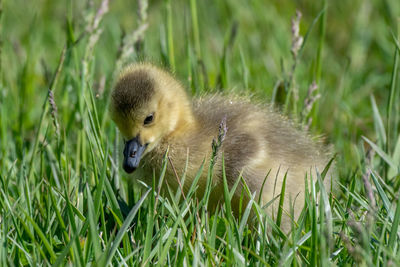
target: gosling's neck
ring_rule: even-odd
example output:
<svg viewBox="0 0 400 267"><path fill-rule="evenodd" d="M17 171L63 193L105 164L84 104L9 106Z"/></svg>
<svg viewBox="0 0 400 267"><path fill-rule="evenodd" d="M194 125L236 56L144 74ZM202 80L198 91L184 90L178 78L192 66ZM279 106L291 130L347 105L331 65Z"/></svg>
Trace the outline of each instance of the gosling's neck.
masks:
<svg viewBox="0 0 400 267"><path fill-rule="evenodd" d="M169 110L170 114L170 121L172 126L169 130L164 139L167 143L174 139L181 138L186 135L191 134L197 127L197 125L193 110L192 102L182 84L169 74L161 71L158 75L158 82L157 86L162 94L164 103L168 103L167 109Z"/></svg>
<svg viewBox="0 0 400 267"><path fill-rule="evenodd" d="M167 142L176 139L184 137L186 135L191 134L196 130L197 126L197 122L193 113L192 105L187 96L179 98L181 99L176 99L175 105L179 108L175 114L176 118L175 127L169 133L165 138Z"/></svg>

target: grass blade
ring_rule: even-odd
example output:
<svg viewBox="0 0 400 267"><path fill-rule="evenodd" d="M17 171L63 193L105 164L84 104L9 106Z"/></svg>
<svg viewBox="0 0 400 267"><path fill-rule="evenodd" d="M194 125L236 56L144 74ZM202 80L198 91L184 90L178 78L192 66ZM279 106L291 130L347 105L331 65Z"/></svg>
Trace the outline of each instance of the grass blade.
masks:
<svg viewBox="0 0 400 267"><path fill-rule="evenodd" d="M361 137L373 148L386 163L391 167L395 169L397 169L397 166L393 161L388 154L387 154L380 148L374 143L367 138L363 136Z"/></svg>
<svg viewBox="0 0 400 267"><path fill-rule="evenodd" d="M104 266L108 266L110 264L113 257L122 240L123 237L130 226L133 219L149 193L151 190L149 189L141 198L137 204L133 207L128 215L125 220L112 243L108 243L113 245L112 246L107 248L106 252L108 253L104 254L107 258L104 259Z"/></svg>

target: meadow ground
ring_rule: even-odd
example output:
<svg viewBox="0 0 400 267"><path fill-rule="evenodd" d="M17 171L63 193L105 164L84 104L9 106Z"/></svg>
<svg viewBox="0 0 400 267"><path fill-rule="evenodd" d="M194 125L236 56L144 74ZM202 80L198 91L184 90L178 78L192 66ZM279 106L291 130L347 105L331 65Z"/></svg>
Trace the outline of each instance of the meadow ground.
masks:
<svg viewBox="0 0 400 267"><path fill-rule="evenodd" d="M399 79L400 0L303 1L214 1L210 0L106 1L1 0L0 17L0 266L43 265L103 266L107 265L237 266L292 265L363 265L400 266L400 197L400 90ZM238 94L251 94L256 101L271 102L286 115L298 121L315 135L323 135L326 143L333 144L336 155L338 190L330 195L320 186L321 179L306 189L307 197L302 215L288 235L275 229L280 219L266 220L256 203L243 208L242 216L237 220L231 216L229 201L211 218L192 195L183 199L179 193L167 200L157 196L157 189L148 189L143 185L132 185L121 168L120 135L108 115L109 94L117 73L125 64L142 60L152 61L175 72L192 95L228 90ZM251 208L257 216L251 228L246 223ZM154 179L161 179L163 174L156 173Z"/></svg>

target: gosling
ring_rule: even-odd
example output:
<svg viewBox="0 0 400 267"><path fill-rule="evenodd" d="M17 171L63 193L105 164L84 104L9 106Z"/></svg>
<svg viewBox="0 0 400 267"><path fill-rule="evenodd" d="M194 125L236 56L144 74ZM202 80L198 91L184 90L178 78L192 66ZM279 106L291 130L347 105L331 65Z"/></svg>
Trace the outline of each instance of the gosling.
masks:
<svg viewBox="0 0 400 267"><path fill-rule="evenodd" d="M125 139L123 169L128 173L132 173L140 166L143 171L143 180L151 185L154 170L160 171L165 154L168 149L169 163L165 175L166 183L173 189L187 193L203 162L209 162L213 152L212 144L218 135L221 122L226 121L226 133L217 153L212 183L213 187L209 202L210 211L223 201L223 158L228 187L232 187L241 175L252 193L256 192L257 200L260 196L263 204L269 203L267 210L270 216L275 216L284 179L286 174L285 201L283 207L286 214L282 221L282 229L290 229L292 219L297 219L304 203L305 176L316 178L315 169L321 172L329 160L330 155L320 142L313 141L306 133L298 129L283 116L264 106L253 104L247 99L235 96L213 95L190 99L181 83L168 72L149 63L141 63L128 66L122 72L111 95L110 114ZM244 186L240 184L233 195L232 202L233 213L238 217L240 200ZM197 196L204 194L207 182L207 168L204 169L198 182ZM183 186L178 180L184 173L186 177ZM294 207L294 218L289 217L291 206ZM324 184L330 184L328 176Z"/></svg>

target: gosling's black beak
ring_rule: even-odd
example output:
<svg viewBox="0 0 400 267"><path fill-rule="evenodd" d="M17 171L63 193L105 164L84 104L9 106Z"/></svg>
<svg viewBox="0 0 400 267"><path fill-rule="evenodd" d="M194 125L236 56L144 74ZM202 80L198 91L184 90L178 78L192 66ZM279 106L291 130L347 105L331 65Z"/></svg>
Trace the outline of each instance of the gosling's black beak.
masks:
<svg viewBox="0 0 400 267"><path fill-rule="evenodd" d="M123 165L123 169L128 173L132 173L138 166L143 153L147 146L147 144L143 145L139 142L139 138L138 136L126 142L125 147L123 152L124 158Z"/></svg>

